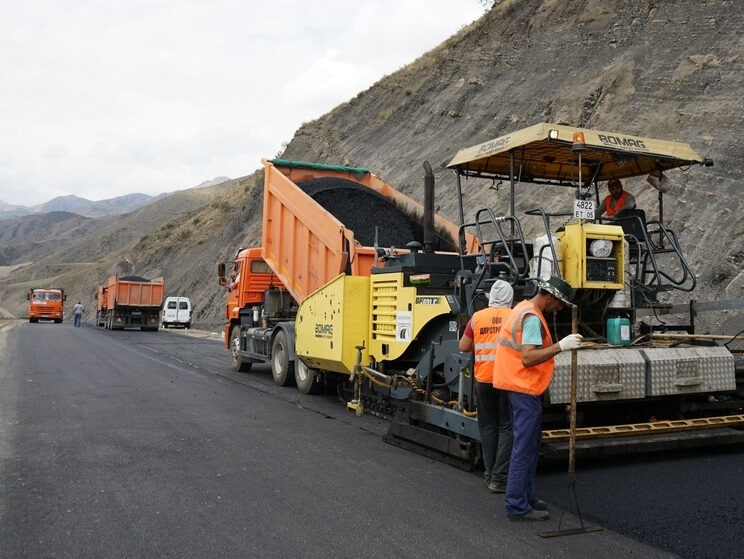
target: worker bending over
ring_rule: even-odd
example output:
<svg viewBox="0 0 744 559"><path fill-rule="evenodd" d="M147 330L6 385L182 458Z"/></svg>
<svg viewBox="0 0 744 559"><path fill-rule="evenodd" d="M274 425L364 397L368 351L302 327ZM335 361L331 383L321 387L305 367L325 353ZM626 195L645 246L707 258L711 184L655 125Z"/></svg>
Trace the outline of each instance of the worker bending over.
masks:
<svg viewBox="0 0 744 559"><path fill-rule="evenodd" d="M476 381L477 415L485 471L484 476L488 489L496 493L505 493L510 457L512 450L512 429L508 398L505 392L494 387L492 382L494 362L499 334L506 317L510 312L513 299L513 290L510 284L502 280L496 280L490 290L488 307L476 312L469 321L459 343L459 349L463 352L474 352L474 376Z"/></svg>
<svg viewBox="0 0 744 559"><path fill-rule="evenodd" d="M636 203L633 195L623 189L620 179L612 178L607 183L608 189L610 194L603 200L598 209L597 215L601 215L605 214L609 217L616 217L619 212L623 210L630 210L636 208Z"/></svg>
<svg viewBox="0 0 744 559"><path fill-rule="evenodd" d="M500 334L494 362L493 385L497 388L507 391L513 426L513 447L508 475L505 500L507 516L511 520L536 521L548 519L547 505L535 497L535 479L541 441L542 395L547 389L552 379L554 370L554 356L561 352L579 348L582 337L578 334L570 334L557 343L553 343L545 316L568 305L575 294L575 290L563 280L552 276L548 281L538 281L539 292L531 299L520 302L506 318Z"/></svg>

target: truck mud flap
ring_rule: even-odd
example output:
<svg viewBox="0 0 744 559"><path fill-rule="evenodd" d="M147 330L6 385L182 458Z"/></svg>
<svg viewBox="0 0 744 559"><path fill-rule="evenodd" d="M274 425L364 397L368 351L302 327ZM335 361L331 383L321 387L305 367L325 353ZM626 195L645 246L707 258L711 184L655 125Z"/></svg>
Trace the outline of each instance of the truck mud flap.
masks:
<svg viewBox="0 0 744 559"><path fill-rule="evenodd" d="M382 436L383 440L387 443L448 464L466 471L473 471L478 453L478 444L471 440L459 440L450 435L443 434L429 429L412 424L409 415L405 412L397 412L393 417L387 432Z"/></svg>

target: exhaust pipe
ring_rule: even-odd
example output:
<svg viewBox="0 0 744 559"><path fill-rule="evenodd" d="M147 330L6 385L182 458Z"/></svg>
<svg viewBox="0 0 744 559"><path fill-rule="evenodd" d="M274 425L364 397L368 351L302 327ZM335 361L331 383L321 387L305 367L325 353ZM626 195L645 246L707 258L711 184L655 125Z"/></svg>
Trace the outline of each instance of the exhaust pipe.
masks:
<svg viewBox="0 0 744 559"><path fill-rule="evenodd" d="M423 166L425 171L424 198L423 238L424 252L433 254L435 241L434 236L434 187L435 183L434 176L431 166L428 161L424 161Z"/></svg>

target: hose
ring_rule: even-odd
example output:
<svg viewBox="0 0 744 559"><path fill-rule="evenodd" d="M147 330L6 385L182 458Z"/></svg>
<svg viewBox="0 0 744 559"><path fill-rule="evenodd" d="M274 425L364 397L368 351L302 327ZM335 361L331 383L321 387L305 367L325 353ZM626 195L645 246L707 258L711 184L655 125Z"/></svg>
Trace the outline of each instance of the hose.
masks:
<svg viewBox="0 0 744 559"><path fill-rule="evenodd" d="M375 378L371 375L363 368L357 372L374 384L383 388L393 388L392 383L386 383ZM457 410L458 400L453 400L446 402L430 393L430 398L434 403ZM398 377L403 379L410 387L412 391L418 394L426 394L425 390L417 386L413 380L408 377ZM472 411L462 410L458 410L467 417L473 418L477 417L477 410L470 412Z"/></svg>

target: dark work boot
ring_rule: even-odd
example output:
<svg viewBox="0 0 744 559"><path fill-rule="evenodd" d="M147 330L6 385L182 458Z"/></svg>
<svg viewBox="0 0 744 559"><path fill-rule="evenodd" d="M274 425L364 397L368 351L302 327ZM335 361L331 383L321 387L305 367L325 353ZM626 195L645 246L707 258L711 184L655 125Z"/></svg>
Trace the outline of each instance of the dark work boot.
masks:
<svg viewBox="0 0 744 559"><path fill-rule="evenodd" d="M488 486L488 488L491 492L496 493L504 494L506 491L506 483L502 482L497 482L496 480L492 480Z"/></svg>
<svg viewBox="0 0 744 559"><path fill-rule="evenodd" d="M521 515L508 515L509 520L514 521L524 521L528 522L533 521L543 521L548 520L550 514L546 511L533 510Z"/></svg>

